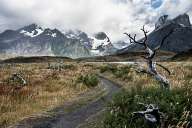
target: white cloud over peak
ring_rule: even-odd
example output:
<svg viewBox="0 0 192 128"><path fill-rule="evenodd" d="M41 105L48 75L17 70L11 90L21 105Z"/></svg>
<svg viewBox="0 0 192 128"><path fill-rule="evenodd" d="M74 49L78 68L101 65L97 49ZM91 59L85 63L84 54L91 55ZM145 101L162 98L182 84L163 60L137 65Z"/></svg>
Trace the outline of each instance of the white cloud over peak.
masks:
<svg viewBox="0 0 192 128"><path fill-rule="evenodd" d="M153 8L151 5L151 0L54 0L56 1L50 0L0 0L0 29L3 30L9 28L13 28L15 29L20 27L34 22L41 25L48 27L54 27L62 29L79 29L86 32L90 34L101 31L105 32L114 40L125 37L121 34L125 32L136 33L140 33L139 30L143 24L147 24L147 28L151 30L153 29L154 23L160 15L165 14L169 14L173 17L181 13L188 12L192 11L192 0L164 0L162 4L159 8Z"/></svg>

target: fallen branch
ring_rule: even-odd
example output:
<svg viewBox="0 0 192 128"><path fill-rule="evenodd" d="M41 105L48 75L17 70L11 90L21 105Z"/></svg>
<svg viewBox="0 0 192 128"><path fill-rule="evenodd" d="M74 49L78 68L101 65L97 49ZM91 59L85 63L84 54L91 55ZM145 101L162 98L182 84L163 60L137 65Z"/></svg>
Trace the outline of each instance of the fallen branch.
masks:
<svg viewBox="0 0 192 128"><path fill-rule="evenodd" d="M167 71L170 76L171 74L171 73L168 68L167 68L164 66L160 64L156 63L156 65L162 68L166 71Z"/></svg>
<svg viewBox="0 0 192 128"><path fill-rule="evenodd" d="M160 128L165 125L164 124L165 115L161 112L160 111L158 106L153 104L149 104L137 103L145 107L145 109L146 110L142 111L133 112L133 116L134 120L140 118L144 118L144 119L147 123L150 126L148 127L153 127L160 126Z"/></svg>
<svg viewBox="0 0 192 128"><path fill-rule="evenodd" d="M22 86L25 86L27 83L27 81L23 78L21 74L17 73L14 73L10 79L14 81L18 80Z"/></svg>

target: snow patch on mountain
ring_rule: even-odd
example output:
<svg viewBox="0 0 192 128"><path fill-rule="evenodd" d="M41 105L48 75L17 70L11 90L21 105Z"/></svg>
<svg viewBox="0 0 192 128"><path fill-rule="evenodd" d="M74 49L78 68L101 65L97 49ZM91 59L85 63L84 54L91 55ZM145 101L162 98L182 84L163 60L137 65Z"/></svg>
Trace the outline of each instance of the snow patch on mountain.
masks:
<svg viewBox="0 0 192 128"><path fill-rule="evenodd" d="M55 37L57 37L57 35L58 34L54 33L50 36Z"/></svg>
<svg viewBox="0 0 192 128"><path fill-rule="evenodd" d="M31 24L31 25L25 27L19 30L21 34L24 34L25 36L34 37L38 36L44 32L44 29L39 26L35 24Z"/></svg>
<svg viewBox="0 0 192 128"><path fill-rule="evenodd" d="M106 39L103 40L99 40L94 37L90 37L94 40L93 41L92 49L96 49L100 46L103 45L103 46L108 44L108 43Z"/></svg>
<svg viewBox="0 0 192 128"><path fill-rule="evenodd" d="M20 33L26 35L24 36L34 37L38 36L43 33L43 30L38 28L36 29L31 32L25 31L26 30L21 30Z"/></svg>
<svg viewBox="0 0 192 128"><path fill-rule="evenodd" d="M97 34L94 35L96 35L95 37L91 37L93 42L92 44L92 48L91 51L94 56L100 56L113 54L117 49L118 48L115 48L113 44L108 39L106 35L104 39L104 37L101 33ZM102 35L102 38L100 38L101 36Z"/></svg>

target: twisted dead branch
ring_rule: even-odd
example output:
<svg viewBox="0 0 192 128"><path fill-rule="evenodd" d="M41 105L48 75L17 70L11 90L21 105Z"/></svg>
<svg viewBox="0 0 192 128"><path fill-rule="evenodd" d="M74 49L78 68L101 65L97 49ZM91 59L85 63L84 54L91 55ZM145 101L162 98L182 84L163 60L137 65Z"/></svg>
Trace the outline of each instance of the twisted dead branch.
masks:
<svg viewBox="0 0 192 128"><path fill-rule="evenodd" d="M136 33L133 37L131 34L125 33L124 34L128 36L131 44L138 44L143 46L146 54L144 57L144 59L146 59L148 67L148 70L146 70L142 69L141 72L146 73L152 76L160 83L161 87L161 88L166 89L170 89L170 84L167 78L159 73L156 69L156 65L160 66L162 68L167 71L170 76L171 72L168 69L163 66L159 64L158 64L153 60L157 52L163 45L166 40L174 31L175 30L171 30L168 34L165 35L158 46L153 49L149 47L147 43L148 37L148 35L147 35L149 31L145 30L145 26L143 26L141 30L144 34L144 39L139 41L137 41L136 36L137 36Z"/></svg>

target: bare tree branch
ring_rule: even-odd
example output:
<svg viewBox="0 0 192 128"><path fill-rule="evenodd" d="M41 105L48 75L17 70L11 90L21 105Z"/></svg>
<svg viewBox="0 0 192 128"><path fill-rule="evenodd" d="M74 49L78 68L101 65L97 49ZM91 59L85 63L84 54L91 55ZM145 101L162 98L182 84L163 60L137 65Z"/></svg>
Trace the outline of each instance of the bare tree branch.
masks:
<svg viewBox="0 0 192 128"><path fill-rule="evenodd" d="M147 40L148 38L147 33L150 32L145 30L145 26L143 24L143 28L141 30L143 31L145 38L143 42L143 43L146 49L148 47L147 44Z"/></svg>
<svg viewBox="0 0 192 128"><path fill-rule="evenodd" d="M130 43L133 44L134 43L142 45L144 44L141 42L136 41L136 33L133 38L131 35L132 34L124 33L126 35L130 38Z"/></svg>
<svg viewBox="0 0 192 128"><path fill-rule="evenodd" d="M156 63L157 65L158 66L162 68L166 71L167 71L168 74L171 75L171 73L168 68L167 68L164 66L160 64Z"/></svg>
<svg viewBox="0 0 192 128"><path fill-rule="evenodd" d="M141 30L142 32L143 30L144 35L144 39L142 41L138 42L136 39L136 33L133 38L130 34L124 33L125 34L129 37L130 41L130 43L133 43L143 45L145 49L146 55L144 58L147 60L148 70L149 71L142 71L144 70L140 71L151 75L154 76L155 79L161 83L162 88L168 88L169 90L170 84L169 86L169 81L163 76L157 72L156 68L156 62L153 61L154 58L156 54L157 50L159 50L163 45L165 41L174 31L175 30L171 30L166 36L164 36L160 43L156 48L152 49L147 45L148 35L147 35L149 31L145 30L145 26L143 26ZM168 69L163 66L159 64L157 64L159 66L168 72L170 76L171 72Z"/></svg>

